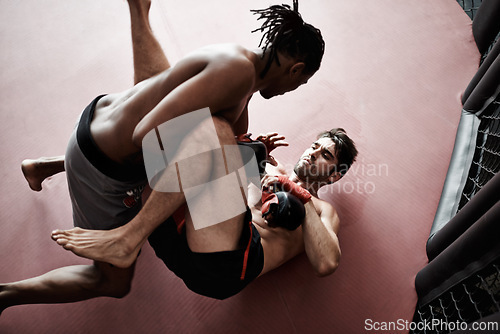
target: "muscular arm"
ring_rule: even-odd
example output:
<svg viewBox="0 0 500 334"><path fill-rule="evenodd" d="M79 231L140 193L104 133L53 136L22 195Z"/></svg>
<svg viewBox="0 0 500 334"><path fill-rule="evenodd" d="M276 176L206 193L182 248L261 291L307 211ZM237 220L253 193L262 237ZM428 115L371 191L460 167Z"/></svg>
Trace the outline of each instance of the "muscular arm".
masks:
<svg viewBox="0 0 500 334"><path fill-rule="evenodd" d="M339 227L339 218L334 208L328 204L314 198L305 204L306 216L302 227L305 251L309 260L318 276L325 276L334 272L338 266L341 254L337 235Z"/></svg>
<svg viewBox="0 0 500 334"><path fill-rule="evenodd" d="M237 135L244 134L248 132L249 121L248 114L248 104L250 99L249 98L240 116L233 127L236 136Z"/></svg>
<svg viewBox="0 0 500 334"><path fill-rule="evenodd" d="M303 224L296 231L291 231L281 228L268 228L261 218L254 216L254 222L258 223L264 231L261 234L265 257L265 267L263 273L274 269L298 254L304 250L315 272L319 276L325 276L334 272L338 266L341 254L337 235L339 228L339 219L335 209L329 204L312 196L304 205L306 212ZM262 181L263 188L268 188L279 180L278 176L266 175ZM257 210L256 214L260 214L260 205Z"/></svg>
<svg viewBox="0 0 500 334"><path fill-rule="evenodd" d="M223 60L215 61L193 57L184 60L171 69L168 80L174 81L175 88L171 89L167 88L168 93L137 125L133 134L133 143L140 148L144 136L155 127L169 120L181 115L204 108L209 107L212 114L216 114L226 119L230 124L234 124L238 119L242 118L242 111L253 86L255 72L252 64L243 57L236 57ZM164 86L172 86L171 82Z"/></svg>

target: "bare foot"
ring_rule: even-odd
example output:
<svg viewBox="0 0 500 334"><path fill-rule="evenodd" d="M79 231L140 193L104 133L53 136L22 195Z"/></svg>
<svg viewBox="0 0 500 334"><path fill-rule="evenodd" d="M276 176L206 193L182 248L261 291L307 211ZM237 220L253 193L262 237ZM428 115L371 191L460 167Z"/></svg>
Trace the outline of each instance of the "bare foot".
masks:
<svg viewBox="0 0 500 334"><path fill-rule="evenodd" d="M122 227L107 231L99 230L85 230L77 227L69 230L56 230L51 233L51 238L64 248L71 251L76 255L98 261L109 263L120 268L127 268L131 266L136 259L142 244L135 246L130 246L131 243L127 239Z"/></svg>
<svg viewBox="0 0 500 334"><path fill-rule="evenodd" d="M38 163L37 160L25 159L27 160L22 161L21 166L22 171L31 189L35 191L42 191L42 183L45 179L40 170L40 168L37 168Z"/></svg>
<svg viewBox="0 0 500 334"><path fill-rule="evenodd" d="M64 162L65 156L58 156L54 157L42 157L34 160L28 159L22 161L21 166L22 171L31 189L35 191L39 191L42 190L42 182L46 179L56 174L65 171Z"/></svg>

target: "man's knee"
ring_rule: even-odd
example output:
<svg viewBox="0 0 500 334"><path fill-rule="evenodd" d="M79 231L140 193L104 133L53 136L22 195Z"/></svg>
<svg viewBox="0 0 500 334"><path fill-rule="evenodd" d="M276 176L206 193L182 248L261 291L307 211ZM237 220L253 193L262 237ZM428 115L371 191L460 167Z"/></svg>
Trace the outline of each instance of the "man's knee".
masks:
<svg viewBox="0 0 500 334"><path fill-rule="evenodd" d="M223 117L215 115L212 115L212 119L217 129L222 128L220 129L225 129L229 128L230 129L231 127L228 121Z"/></svg>
<svg viewBox="0 0 500 334"><path fill-rule="evenodd" d="M219 140L222 144L230 145L234 145L235 143L235 135L230 124L229 123L225 118L217 116L213 116L212 119L216 129Z"/></svg>
<svg viewBox="0 0 500 334"><path fill-rule="evenodd" d="M129 294L131 290L131 282L128 282L128 284L123 284L123 282L119 282L121 283L111 286L107 286L106 289L107 293L106 296L116 298L123 298Z"/></svg>
<svg viewBox="0 0 500 334"><path fill-rule="evenodd" d="M130 293L133 274L133 268L122 269L120 268L114 267L108 264L99 264L94 266L95 270L94 282L93 287L98 294L109 297L118 298L123 298Z"/></svg>

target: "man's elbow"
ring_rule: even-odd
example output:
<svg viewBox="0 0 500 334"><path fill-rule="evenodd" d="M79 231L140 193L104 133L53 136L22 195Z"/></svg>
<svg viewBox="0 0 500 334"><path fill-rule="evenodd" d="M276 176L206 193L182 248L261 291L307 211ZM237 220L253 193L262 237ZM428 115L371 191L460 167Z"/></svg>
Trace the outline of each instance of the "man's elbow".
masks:
<svg viewBox="0 0 500 334"><path fill-rule="evenodd" d="M339 265L339 261L337 260L333 260L333 259L329 261L324 261L315 268L315 274L319 277L325 277L330 275L334 273L337 269Z"/></svg>
<svg viewBox="0 0 500 334"><path fill-rule="evenodd" d="M137 126L134 131L132 135L132 141L135 146L139 148L142 148L142 143L144 136L143 132L139 126Z"/></svg>

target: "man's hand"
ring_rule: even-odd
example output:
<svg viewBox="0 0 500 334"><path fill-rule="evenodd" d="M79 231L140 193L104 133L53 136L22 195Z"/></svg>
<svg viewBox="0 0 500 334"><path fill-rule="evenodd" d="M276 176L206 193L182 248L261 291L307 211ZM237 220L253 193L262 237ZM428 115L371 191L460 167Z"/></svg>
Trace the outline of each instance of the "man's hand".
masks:
<svg viewBox="0 0 500 334"><path fill-rule="evenodd" d="M279 186L278 185L280 184L277 176L266 174L261 180L262 190L266 192L275 192L279 190Z"/></svg>
<svg viewBox="0 0 500 334"><path fill-rule="evenodd" d="M262 142L266 147L268 155L268 161L271 165L276 166L278 165L277 161L275 160L273 156L270 155L271 151L272 151L278 147L283 146L289 146L288 142L284 141L285 137L280 135L275 132L271 132L273 133L261 134L255 139Z"/></svg>
<svg viewBox="0 0 500 334"><path fill-rule="evenodd" d="M266 174L261 181L262 191L275 192L280 190L285 191L290 193L299 199L304 204L311 200L311 195L308 190L303 188L294 182L288 179L288 177L282 175L278 176L270 175Z"/></svg>

